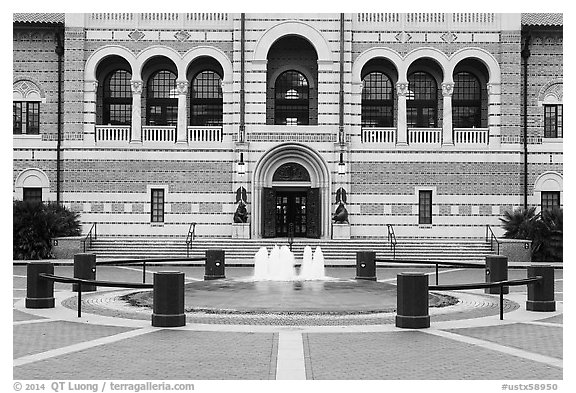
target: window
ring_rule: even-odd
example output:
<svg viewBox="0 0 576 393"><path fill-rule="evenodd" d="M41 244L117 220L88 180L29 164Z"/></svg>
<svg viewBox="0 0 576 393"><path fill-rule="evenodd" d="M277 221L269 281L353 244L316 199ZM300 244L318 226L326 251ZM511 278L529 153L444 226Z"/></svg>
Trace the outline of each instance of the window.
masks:
<svg viewBox="0 0 576 393"><path fill-rule="evenodd" d="M277 79L275 85L275 124L286 125L305 125L309 124L309 87L308 82L304 75L297 71L288 71L281 74Z"/></svg>
<svg viewBox="0 0 576 393"><path fill-rule="evenodd" d="M42 188L35 188L26 187L24 188L23 189L23 201L27 202L31 202L35 203L42 202Z"/></svg>
<svg viewBox="0 0 576 393"><path fill-rule="evenodd" d="M542 191L541 194L541 209L542 211L551 210L555 208L559 208L560 206L560 192L558 191Z"/></svg>
<svg viewBox="0 0 576 393"><path fill-rule="evenodd" d="M151 223L164 223L164 189L151 189Z"/></svg>
<svg viewBox="0 0 576 393"><path fill-rule="evenodd" d="M544 138L563 138L563 105L559 104L560 105L544 105Z"/></svg>
<svg viewBox="0 0 576 393"><path fill-rule="evenodd" d="M191 102L191 125L196 126L222 126L223 103L223 99L221 83L221 77L214 71L207 70L199 73L192 81Z"/></svg>
<svg viewBox="0 0 576 393"><path fill-rule="evenodd" d="M127 71L123 70L116 70L109 74L104 81L103 92L103 123L114 125L130 125L132 114L132 96L130 80L132 75Z"/></svg>
<svg viewBox="0 0 576 393"><path fill-rule="evenodd" d="M432 224L432 190L420 190L419 193L419 224Z"/></svg>
<svg viewBox="0 0 576 393"><path fill-rule="evenodd" d="M415 72L408 77L409 89L407 97L407 123L408 127L432 128L437 126L438 91L435 79L429 74L425 72Z"/></svg>
<svg viewBox="0 0 576 393"><path fill-rule="evenodd" d="M13 134L39 134L39 126L40 102L34 101L23 102L21 101L13 101Z"/></svg>
<svg viewBox="0 0 576 393"><path fill-rule="evenodd" d="M168 70L161 70L152 75L149 80L147 86L147 124L161 126L177 126L178 103L176 93L176 75Z"/></svg>
<svg viewBox="0 0 576 393"><path fill-rule="evenodd" d="M452 96L453 116L453 126L456 128L466 128L481 127L481 93L480 82L473 74L466 72L459 72L454 77L454 91Z"/></svg>
<svg viewBox="0 0 576 393"><path fill-rule="evenodd" d="M391 80L386 74L379 72L372 72L365 76L363 80L362 99L362 115L361 119L362 127L393 127L393 86Z"/></svg>

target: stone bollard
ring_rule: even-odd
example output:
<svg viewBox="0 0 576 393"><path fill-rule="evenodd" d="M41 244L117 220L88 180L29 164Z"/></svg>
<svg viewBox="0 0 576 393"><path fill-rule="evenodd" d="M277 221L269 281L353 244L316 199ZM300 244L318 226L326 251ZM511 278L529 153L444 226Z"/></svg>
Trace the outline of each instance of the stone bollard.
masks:
<svg viewBox="0 0 576 393"><path fill-rule="evenodd" d="M225 278L225 250L206 250L206 256L205 273L204 280L210 280L221 279Z"/></svg>
<svg viewBox="0 0 576 393"><path fill-rule="evenodd" d="M152 326L159 327L178 327L186 325L186 317L184 311L184 272L155 272L153 278L153 303Z"/></svg>
<svg viewBox="0 0 576 393"><path fill-rule="evenodd" d="M428 298L428 276L422 273L401 273L397 275L397 304L396 327L417 329L430 327L429 305Z"/></svg>
<svg viewBox="0 0 576 393"><path fill-rule="evenodd" d="M486 269L485 267L486 278L486 282L489 283L495 282L504 281L508 280L508 259L506 256L498 255L490 255L485 257ZM500 287L493 287L491 288L485 288L485 293L494 294L500 294ZM502 286L503 294L509 294L509 286Z"/></svg>
<svg viewBox="0 0 576 393"><path fill-rule="evenodd" d="M356 253L356 279L360 279L376 281L376 269L375 258L376 254L372 251L361 251Z"/></svg>
<svg viewBox="0 0 576 393"><path fill-rule="evenodd" d="M37 309L44 308L55 308L54 287L54 281L45 279L39 276L40 273L54 274L54 267L53 263L47 262L30 262L27 266L27 293L25 301L25 307Z"/></svg>
<svg viewBox="0 0 576 393"><path fill-rule="evenodd" d="M526 305L526 310L533 311L555 311L556 307L554 290L554 267L547 265L549 266L532 266L528 267L527 276L530 278L541 276L542 280L534 284L528 286L528 293Z"/></svg>
<svg viewBox="0 0 576 393"><path fill-rule="evenodd" d="M74 278L86 279L87 280L96 280L96 255L88 253L80 253L74 255ZM82 292L89 292L96 291L96 285L81 284ZM73 284L72 290L77 292L79 284Z"/></svg>

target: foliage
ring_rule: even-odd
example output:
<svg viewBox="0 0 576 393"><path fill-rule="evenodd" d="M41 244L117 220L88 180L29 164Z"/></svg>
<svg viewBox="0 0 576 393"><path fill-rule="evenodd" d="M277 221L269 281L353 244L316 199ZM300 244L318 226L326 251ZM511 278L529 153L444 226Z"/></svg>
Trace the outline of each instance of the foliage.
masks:
<svg viewBox="0 0 576 393"><path fill-rule="evenodd" d="M500 220L505 231L504 238L527 239L532 241L532 261L562 261L563 255L563 210L558 208L550 210L546 210L536 215L536 209L533 207L528 209L517 209L511 212L507 211Z"/></svg>
<svg viewBox="0 0 576 393"><path fill-rule="evenodd" d="M33 202L13 201L13 259L43 259L51 257L51 239L55 237L70 236L77 236L81 234L79 215L56 203L46 203L48 204Z"/></svg>

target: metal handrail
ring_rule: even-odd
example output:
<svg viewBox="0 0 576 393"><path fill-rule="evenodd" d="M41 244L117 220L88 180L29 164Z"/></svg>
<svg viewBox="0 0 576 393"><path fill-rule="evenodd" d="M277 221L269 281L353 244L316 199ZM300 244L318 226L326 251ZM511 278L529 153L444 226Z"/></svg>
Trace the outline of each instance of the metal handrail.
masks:
<svg viewBox="0 0 576 393"><path fill-rule="evenodd" d="M393 259L395 259L396 246L397 242L393 226L391 224L387 224L388 236L388 241L390 244L390 248L393 252Z"/></svg>
<svg viewBox="0 0 576 393"><path fill-rule="evenodd" d="M486 234L485 238L486 242L490 242L491 250L492 252L494 249L493 242L495 239L497 246L497 254L500 255L500 243L491 228L490 225L486 225Z"/></svg>
<svg viewBox="0 0 576 393"><path fill-rule="evenodd" d="M289 223L288 228L288 243L290 251L292 251L292 247L294 242L294 234L295 230L294 227L294 223Z"/></svg>
<svg viewBox="0 0 576 393"><path fill-rule="evenodd" d="M86 236L83 240L83 252L85 253L87 249L86 244L86 243L89 239L89 243L88 247L91 247L92 243L92 231L94 231L94 238L96 241L97 237L97 224L95 223L94 222L90 230Z"/></svg>
<svg viewBox="0 0 576 393"><path fill-rule="evenodd" d="M438 285L439 279L439 265L464 268L485 268L485 264L462 262L441 261L435 260L417 260L401 259L397 260L393 259L375 258L374 262L385 263L391 263L389 262L398 263L415 264L430 265L435 264L435 279L436 285Z"/></svg>
<svg viewBox="0 0 576 393"><path fill-rule="evenodd" d="M142 265L142 282L146 284L146 263L155 263L159 262L163 263L168 262L177 262L184 261L188 262L199 261L206 261L206 257L197 257L191 258L158 258L136 259L115 260L96 262L96 265Z"/></svg>
<svg viewBox="0 0 576 393"><path fill-rule="evenodd" d="M524 279L500 281L496 282L482 283L455 284L449 285L433 285L428 287L429 290L436 290L440 291L445 290L457 290L478 289L499 287L499 298L500 302L499 306L500 310L500 320L503 320L503 303L504 287L512 286L529 285L534 284L543 279L542 275L530 278Z"/></svg>
<svg viewBox="0 0 576 393"><path fill-rule="evenodd" d="M50 280L57 282L66 283L78 284L77 289L78 295L78 299L77 304L78 310L77 314L80 319L81 315L82 295L82 285L94 285L104 287L135 288L133 289L152 289L154 284L137 283L117 282L105 281L91 280L61 276L57 276L52 274L44 273L39 273L38 276L45 279Z"/></svg>
<svg viewBox="0 0 576 393"><path fill-rule="evenodd" d="M195 229L196 223L192 222L189 227L189 228L186 240L186 246L187 258L189 258L190 249L191 249L193 241L195 240Z"/></svg>

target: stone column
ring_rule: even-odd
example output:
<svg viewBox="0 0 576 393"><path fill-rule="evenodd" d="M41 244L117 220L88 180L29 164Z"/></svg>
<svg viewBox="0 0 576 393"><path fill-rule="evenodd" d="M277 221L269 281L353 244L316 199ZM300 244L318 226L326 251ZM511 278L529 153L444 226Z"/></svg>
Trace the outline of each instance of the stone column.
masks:
<svg viewBox="0 0 576 393"><path fill-rule="evenodd" d="M96 142L95 128L96 122L96 107L97 93L98 81L85 81L84 86L84 140L86 143L93 144Z"/></svg>
<svg viewBox="0 0 576 393"><path fill-rule="evenodd" d="M132 109L131 130L131 134L130 143L142 143L142 127L141 104L141 98L142 92L143 82L139 80L131 80L132 98Z"/></svg>
<svg viewBox="0 0 576 393"><path fill-rule="evenodd" d="M499 147L501 143L501 85L494 83L487 83L488 99L488 116L489 146L495 147Z"/></svg>
<svg viewBox="0 0 576 393"><path fill-rule="evenodd" d="M186 96L188 88L188 81L177 81L178 107L178 111L177 134L176 143L188 143L187 132L187 113Z"/></svg>
<svg viewBox="0 0 576 393"><path fill-rule="evenodd" d="M398 99L398 109L397 130L397 134L396 145L407 145L408 136L407 121L407 104L406 102L408 90L408 83L397 83L396 88Z"/></svg>
<svg viewBox="0 0 576 393"><path fill-rule="evenodd" d="M454 83L442 83L443 105L443 132L442 145L454 145L453 134L452 109L452 96L454 88Z"/></svg>

